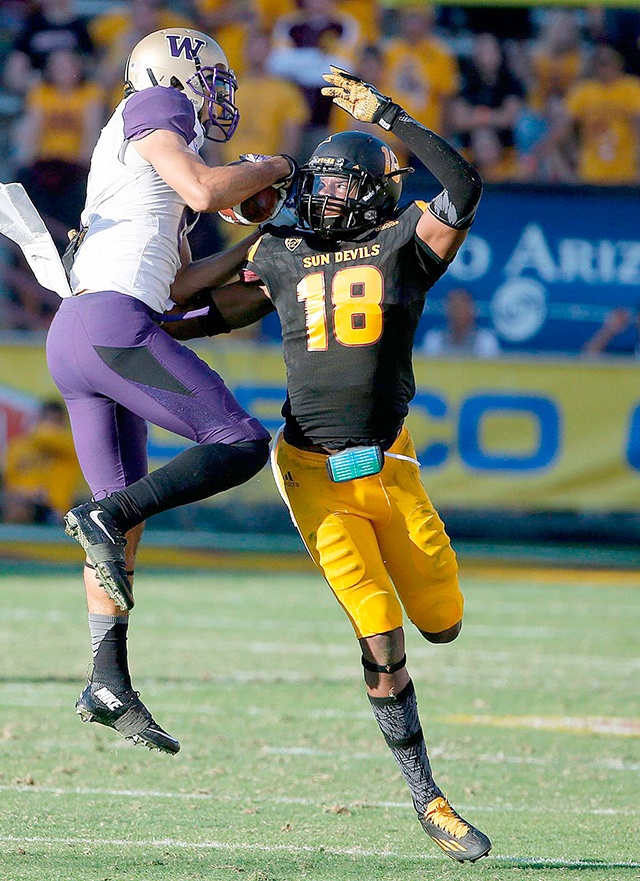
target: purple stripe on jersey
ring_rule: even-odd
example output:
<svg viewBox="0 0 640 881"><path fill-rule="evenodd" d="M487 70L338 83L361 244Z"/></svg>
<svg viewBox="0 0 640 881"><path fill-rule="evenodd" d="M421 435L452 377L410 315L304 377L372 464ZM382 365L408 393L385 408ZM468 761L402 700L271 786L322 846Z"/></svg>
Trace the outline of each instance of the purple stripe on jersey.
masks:
<svg viewBox="0 0 640 881"><path fill-rule="evenodd" d="M195 107L183 92L171 87L156 86L131 95L123 109L124 135L127 139L136 140L155 130L165 130L174 132L184 137L188 145L196 138L195 123Z"/></svg>
<svg viewBox="0 0 640 881"><path fill-rule="evenodd" d="M112 491L138 479L146 471L145 420L197 443L231 443L270 437L263 426L240 406L219 375L189 349L171 338L156 324L159 316L137 299L115 292L97 292L64 299L51 325L47 340L47 359L50 372L68 406L78 458L84 475L93 492ZM184 394L153 384L155 378L150 376L147 383L128 378L124 369L119 372L116 357L113 368L100 356L99 347L109 347L117 354L118 349L144 348L148 357L154 359L162 372L174 378L176 387L184 387Z"/></svg>

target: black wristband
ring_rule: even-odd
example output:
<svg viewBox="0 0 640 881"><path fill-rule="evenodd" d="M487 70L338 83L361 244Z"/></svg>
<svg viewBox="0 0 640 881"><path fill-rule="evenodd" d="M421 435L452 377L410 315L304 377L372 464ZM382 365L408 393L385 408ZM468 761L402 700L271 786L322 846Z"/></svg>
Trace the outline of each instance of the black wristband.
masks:
<svg viewBox="0 0 640 881"><path fill-rule="evenodd" d="M377 122L380 127L387 131L392 130L393 125L400 115L404 113L403 109L398 104L391 102L384 110Z"/></svg>
<svg viewBox="0 0 640 881"><path fill-rule="evenodd" d="M210 302L208 310L201 320L203 332L208 336L213 336L231 332L232 329L222 315L214 300L210 297Z"/></svg>

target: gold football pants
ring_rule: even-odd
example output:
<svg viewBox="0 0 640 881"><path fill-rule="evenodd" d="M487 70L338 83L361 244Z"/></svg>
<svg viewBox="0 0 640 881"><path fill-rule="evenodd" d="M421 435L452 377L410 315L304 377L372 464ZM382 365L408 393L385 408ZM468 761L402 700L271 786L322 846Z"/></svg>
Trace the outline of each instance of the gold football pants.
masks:
<svg viewBox="0 0 640 881"><path fill-rule="evenodd" d="M462 618L463 598L458 585L456 557L442 523L421 483L418 464L386 454L383 469L379 474L342 483L333 483L327 475L325 454L300 450L286 443L279 432L272 454L272 467L279 491L289 508L293 520L310 554L350 619L358 638L391 631L403 624L402 606L411 621L423 632L436 633L452 627ZM415 459L415 451L408 430L404 428L388 453Z"/></svg>

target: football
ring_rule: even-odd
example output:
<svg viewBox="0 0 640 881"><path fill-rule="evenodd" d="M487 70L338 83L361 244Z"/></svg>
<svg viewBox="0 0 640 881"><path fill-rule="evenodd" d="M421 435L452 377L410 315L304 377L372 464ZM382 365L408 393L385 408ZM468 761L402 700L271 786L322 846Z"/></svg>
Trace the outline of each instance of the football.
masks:
<svg viewBox="0 0 640 881"><path fill-rule="evenodd" d="M281 200L281 192L273 186L268 186L244 200L240 204L217 212L227 222L246 225L255 225L266 221L272 218Z"/></svg>

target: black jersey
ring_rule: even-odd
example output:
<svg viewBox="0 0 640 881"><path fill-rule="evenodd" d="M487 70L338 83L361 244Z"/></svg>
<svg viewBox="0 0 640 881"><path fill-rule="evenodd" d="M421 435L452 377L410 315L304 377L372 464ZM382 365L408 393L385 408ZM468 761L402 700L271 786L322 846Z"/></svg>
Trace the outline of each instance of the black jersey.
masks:
<svg viewBox="0 0 640 881"><path fill-rule="evenodd" d="M329 242L314 236L305 236L292 227L271 227L248 253L247 269L259 277L267 288L280 318L287 375L287 398L282 412L285 419L285 440L296 446L320 445L338 449L349 446L381 443L386 449L399 432L415 390L411 356L414 337L427 292L445 271L448 265L414 235L423 207L414 202L376 229L351 241Z"/></svg>

